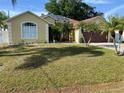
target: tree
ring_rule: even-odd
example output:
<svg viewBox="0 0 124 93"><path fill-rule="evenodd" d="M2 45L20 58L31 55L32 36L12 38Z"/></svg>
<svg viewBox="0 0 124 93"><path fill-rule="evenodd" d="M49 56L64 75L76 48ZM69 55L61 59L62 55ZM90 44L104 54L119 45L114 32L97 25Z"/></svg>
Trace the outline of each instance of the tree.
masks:
<svg viewBox="0 0 124 93"><path fill-rule="evenodd" d="M73 30L73 25L67 22L63 23L59 22L56 22L55 25L52 26L52 34L53 32L52 36L53 34L53 38L55 41L58 36L59 38L60 39L58 40L63 41L63 39L67 39L69 37L69 33Z"/></svg>
<svg viewBox="0 0 124 93"><path fill-rule="evenodd" d="M78 20L81 20L89 18L100 15L102 15L102 13L96 12L94 7L92 7L83 2L81 1L83 0L49 0L49 2L45 4L45 7L48 12L56 15L60 15L70 18Z"/></svg>
<svg viewBox="0 0 124 93"><path fill-rule="evenodd" d="M53 26L52 24L51 27L50 31L52 36L52 40L59 41L60 41L60 31L59 30L61 26L61 23L60 22L56 22Z"/></svg>
<svg viewBox="0 0 124 93"><path fill-rule="evenodd" d="M84 35L85 24L86 23L82 22L79 24L78 25L77 29L81 29L80 30L82 34L82 36L83 42L84 42L86 46L88 46L85 38Z"/></svg>
<svg viewBox="0 0 124 93"><path fill-rule="evenodd" d="M118 54L116 43L115 38L115 28L118 24L118 21L116 17L110 16L106 26L106 32L107 30L110 34L113 41L116 53Z"/></svg>
<svg viewBox="0 0 124 93"><path fill-rule="evenodd" d="M117 30L119 30L119 41L118 42L119 46L118 51L119 55L124 55L124 52L120 51L121 47L120 46L122 42L122 37L124 30L124 17L119 17L118 19L118 23L119 23L116 27Z"/></svg>
<svg viewBox="0 0 124 93"><path fill-rule="evenodd" d="M124 28L124 17L120 17L118 20L118 24L119 23L116 27L116 29L118 29L121 36L122 36Z"/></svg>
<svg viewBox="0 0 124 93"><path fill-rule="evenodd" d="M113 40L114 45L116 53L119 54L120 54L120 51L117 50L116 42L115 37L115 30L119 30L120 36L120 40L121 38L123 33L124 27L124 18L122 17L110 16L109 18L109 22L108 20L106 27L106 30L111 33L111 37ZM119 41L119 43L120 43L120 42Z"/></svg>
<svg viewBox="0 0 124 93"><path fill-rule="evenodd" d="M94 34L94 32L100 32L101 30L98 24L94 23L85 23L81 22L80 25L80 26L82 29L82 35L84 30L88 32L90 32L90 37L86 45L89 46L90 43Z"/></svg>
<svg viewBox="0 0 124 93"><path fill-rule="evenodd" d="M5 12L4 11L0 11L0 28L6 28L7 26L4 21L5 20L8 18Z"/></svg>

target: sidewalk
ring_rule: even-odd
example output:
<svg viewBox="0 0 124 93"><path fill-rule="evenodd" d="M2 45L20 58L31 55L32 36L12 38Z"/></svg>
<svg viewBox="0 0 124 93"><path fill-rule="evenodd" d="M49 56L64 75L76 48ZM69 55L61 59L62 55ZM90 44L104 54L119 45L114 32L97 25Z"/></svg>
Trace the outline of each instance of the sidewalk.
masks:
<svg viewBox="0 0 124 93"><path fill-rule="evenodd" d="M113 43L92 43L89 45L97 46L109 49L115 50L114 45ZM124 44L120 44L120 49L122 50L119 50L123 52L124 50ZM119 49L119 45L117 43L116 45L118 46L118 50Z"/></svg>

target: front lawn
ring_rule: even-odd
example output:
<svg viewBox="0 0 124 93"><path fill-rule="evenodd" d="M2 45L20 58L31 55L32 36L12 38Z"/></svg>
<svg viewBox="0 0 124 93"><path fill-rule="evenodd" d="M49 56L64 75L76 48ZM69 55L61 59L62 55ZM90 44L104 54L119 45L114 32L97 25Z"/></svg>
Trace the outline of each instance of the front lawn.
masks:
<svg viewBox="0 0 124 93"><path fill-rule="evenodd" d="M124 80L124 57L119 57L115 55L114 51L97 47L93 47L87 48L80 44L81 45L71 44L40 44L42 45L38 45L32 46L34 45L27 46L7 47L1 47L0 50L0 64L3 64L3 66L0 66L0 92L5 92L18 91L39 90L43 90L47 88L53 88L70 86L79 85L87 85L104 83L122 81Z"/></svg>

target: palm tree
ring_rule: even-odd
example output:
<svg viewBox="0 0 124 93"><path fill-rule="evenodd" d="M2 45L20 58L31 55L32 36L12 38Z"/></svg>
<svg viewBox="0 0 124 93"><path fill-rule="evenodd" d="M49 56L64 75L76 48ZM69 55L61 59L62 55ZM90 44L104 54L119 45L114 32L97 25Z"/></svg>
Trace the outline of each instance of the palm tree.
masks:
<svg viewBox="0 0 124 93"><path fill-rule="evenodd" d="M90 32L90 37L86 45L89 46L90 43L94 34L94 32L100 32L101 30L98 24L94 23L81 23L80 26L82 29L82 34L84 38L83 32L84 30L88 32Z"/></svg>
<svg viewBox="0 0 124 93"><path fill-rule="evenodd" d="M94 23L87 23L85 27L85 30L89 32L90 32L90 37L88 41L88 45L89 45L91 41L94 34L94 32L100 32L101 31L98 24Z"/></svg>
<svg viewBox="0 0 124 93"><path fill-rule="evenodd" d="M51 26L53 36L52 36L55 41L56 37L59 37L59 40L62 41L64 40L62 39L69 39L69 34L73 29L73 25L67 22L63 23L59 22L56 22L54 26L53 24L52 27Z"/></svg>
<svg viewBox="0 0 124 93"><path fill-rule="evenodd" d="M119 52L120 54L118 55L123 55L124 53L123 54L120 50L121 47L120 46L122 41L122 37L124 30L124 17L120 17L118 20L119 23L116 27L117 30L119 30L119 42L118 40L119 46Z"/></svg>
<svg viewBox="0 0 124 93"><path fill-rule="evenodd" d="M117 49L115 37L115 30L119 30L120 35L120 39L123 33L124 27L124 21L121 20L123 19L118 17L112 16L109 17L109 18L109 22L108 20L106 27L106 30L111 33L111 37L113 40L114 45L116 53L119 54L120 53Z"/></svg>
<svg viewBox="0 0 124 93"><path fill-rule="evenodd" d="M4 20L6 20L8 18L5 12L4 11L0 11L0 28L5 28L6 26L4 22Z"/></svg>
<svg viewBox="0 0 124 93"><path fill-rule="evenodd" d="M77 29L81 29L80 30L82 34L82 36L83 42L84 42L86 46L88 46L85 38L84 35L85 24L86 23L82 22L78 25Z"/></svg>

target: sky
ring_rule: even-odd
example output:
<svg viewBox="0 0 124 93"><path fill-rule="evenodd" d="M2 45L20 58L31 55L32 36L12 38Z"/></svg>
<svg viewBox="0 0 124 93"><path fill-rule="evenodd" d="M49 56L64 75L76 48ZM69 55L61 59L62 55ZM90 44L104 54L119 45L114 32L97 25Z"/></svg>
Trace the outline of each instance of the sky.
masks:
<svg viewBox="0 0 124 93"><path fill-rule="evenodd" d="M46 3L50 0L17 0L17 3L15 7L12 6L11 1L12 0L0 0L0 10L8 12L6 11L10 11L10 15L13 16L17 15L18 14L26 11L29 10L33 12L38 15L41 15L41 13L46 14L47 14L47 11L45 9L45 3ZM124 0L84 0L82 1L94 7L96 7L96 10L104 13L104 17L106 18L111 15L113 15L124 16Z"/></svg>

